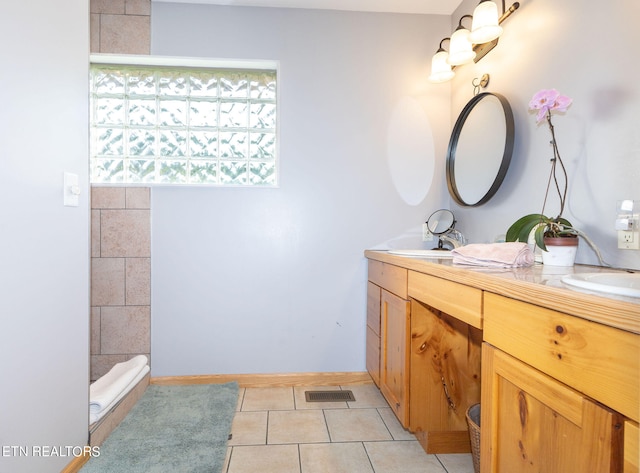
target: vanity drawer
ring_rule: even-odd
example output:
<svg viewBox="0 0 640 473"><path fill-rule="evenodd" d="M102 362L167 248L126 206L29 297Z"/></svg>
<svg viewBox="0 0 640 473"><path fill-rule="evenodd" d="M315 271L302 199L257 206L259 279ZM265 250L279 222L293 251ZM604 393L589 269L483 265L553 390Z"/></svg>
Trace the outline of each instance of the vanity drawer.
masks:
<svg viewBox="0 0 640 473"><path fill-rule="evenodd" d="M407 299L407 276L408 270L397 266L370 259L368 262L368 280L394 294L404 299Z"/></svg>
<svg viewBox="0 0 640 473"><path fill-rule="evenodd" d="M640 371L640 335L635 334L541 307L490 293L484 293L484 340L494 346L632 419L638 422L639 412L639 398L638 375Z"/></svg>
<svg viewBox="0 0 640 473"><path fill-rule="evenodd" d="M470 325L479 329L483 328L482 306L483 293L480 289L414 271L409 271L408 280L408 290L409 296L425 304L450 315Z"/></svg>

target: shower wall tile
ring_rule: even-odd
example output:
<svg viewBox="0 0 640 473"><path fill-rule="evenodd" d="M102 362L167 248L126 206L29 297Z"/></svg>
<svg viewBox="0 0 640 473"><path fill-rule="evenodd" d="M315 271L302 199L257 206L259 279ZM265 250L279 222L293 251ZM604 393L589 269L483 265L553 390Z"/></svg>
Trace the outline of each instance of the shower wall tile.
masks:
<svg viewBox="0 0 640 473"><path fill-rule="evenodd" d="M101 350L103 354L125 354L150 353L150 308L147 306L125 306L123 307L102 307L101 312Z"/></svg>
<svg viewBox="0 0 640 473"><path fill-rule="evenodd" d="M104 14L102 13L111 14L125 14L125 0L90 0L90 12L95 13Z"/></svg>
<svg viewBox="0 0 640 473"><path fill-rule="evenodd" d="M126 188L126 196L125 200L127 209L150 209L150 188Z"/></svg>
<svg viewBox="0 0 640 473"><path fill-rule="evenodd" d="M100 52L106 52L118 54L139 54L148 55L150 50L150 16L132 15L120 15L102 14L100 24Z"/></svg>
<svg viewBox="0 0 640 473"><path fill-rule="evenodd" d="M125 305L125 262L124 258L92 258L91 265L91 306L114 306Z"/></svg>
<svg viewBox="0 0 640 473"><path fill-rule="evenodd" d="M150 210L101 210L101 257L150 257Z"/></svg>
<svg viewBox="0 0 640 473"><path fill-rule="evenodd" d="M100 43L100 14L94 13L90 13L90 52L98 52Z"/></svg>
<svg viewBox="0 0 640 473"><path fill-rule="evenodd" d="M100 354L100 307L92 307L90 315L90 354L95 355Z"/></svg>
<svg viewBox="0 0 640 473"><path fill-rule="evenodd" d="M150 258L126 258L125 269L126 288L125 299L126 306L139 305L150 305Z"/></svg>
<svg viewBox="0 0 640 473"><path fill-rule="evenodd" d="M151 10L151 0L126 0L125 5L125 13L128 15L143 15L150 16Z"/></svg>
<svg viewBox="0 0 640 473"><path fill-rule="evenodd" d="M95 380L109 371L115 364L129 359L139 354L144 354L150 359L150 289L151 271L150 248L150 188L140 187L93 187L92 191L91 250L92 259L91 278L91 380Z"/></svg>
<svg viewBox="0 0 640 473"><path fill-rule="evenodd" d="M121 355L92 355L90 358L90 378L92 382L99 378L105 374L117 363L127 361L127 356L123 354Z"/></svg>
<svg viewBox="0 0 640 473"><path fill-rule="evenodd" d="M91 205L93 209L124 209L126 201L126 188L122 187L92 187L91 194Z"/></svg>
<svg viewBox="0 0 640 473"><path fill-rule="evenodd" d="M100 215L101 211L98 209L92 209L91 212L91 257L95 258L100 257Z"/></svg>

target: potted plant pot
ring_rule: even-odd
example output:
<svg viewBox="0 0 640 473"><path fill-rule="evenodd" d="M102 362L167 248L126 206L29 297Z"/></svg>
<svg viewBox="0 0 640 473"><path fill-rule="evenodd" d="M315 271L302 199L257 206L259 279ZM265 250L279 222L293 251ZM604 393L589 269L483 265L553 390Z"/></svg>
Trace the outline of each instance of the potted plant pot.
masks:
<svg viewBox="0 0 640 473"><path fill-rule="evenodd" d="M543 264L551 266L574 266L579 240L577 237L544 237L544 242L547 251L542 251L542 256Z"/></svg>

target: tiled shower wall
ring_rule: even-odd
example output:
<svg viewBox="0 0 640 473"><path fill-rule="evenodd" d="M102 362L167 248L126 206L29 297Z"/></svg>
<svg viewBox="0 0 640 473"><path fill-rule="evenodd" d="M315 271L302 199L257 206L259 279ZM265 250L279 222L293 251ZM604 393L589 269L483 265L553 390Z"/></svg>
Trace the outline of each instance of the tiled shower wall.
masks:
<svg viewBox="0 0 640 473"><path fill-rule="evenodd" d="M90 5L91 19L90 28L91 38L90 49L92 53L133 54L150 54L150 22L151 0L91 0Z"/></svg>
<svg viewBox="0 0 640 473"><path fill-rule="evenodd" d="M149 188L115 187L92 187L92 213L91 244L92 258L91 281L91 381L106 373L115 363L127 360L138 354L150 355L150 221ZM91 19L90 28L91 38L90 49L92 53L131 54L150 55L150 22L151 0L90 0Z"/></svg>
<svg viewBox="0 0 640 473"><path fill-rule="evenodd" d="M91 344L91 380L95 380L107 372L115 363L125 361L140 353L150 356L150 246L150 189L129 187L93 187L91 195Z"/></svg>

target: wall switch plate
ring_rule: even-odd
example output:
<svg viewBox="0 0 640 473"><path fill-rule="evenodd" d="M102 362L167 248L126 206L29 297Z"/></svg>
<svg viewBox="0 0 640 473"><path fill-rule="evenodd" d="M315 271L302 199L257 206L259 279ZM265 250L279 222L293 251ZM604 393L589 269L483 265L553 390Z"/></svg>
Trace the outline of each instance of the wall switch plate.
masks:
<svg viewBox="0 0 640 473"><path fill-rule="evenodd" d="M433 234L429 231L427 223L423 223L422 226L422 241L433 241Z"/></svg>
<svg viewBox="0 0 640 473"><path fill-rule="evenodd" d="M636 250L640 249L640 232L634 231L624 231L618 230L618 249L634 249Z"/></svg>

